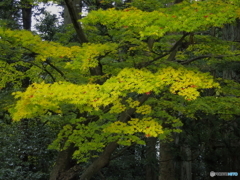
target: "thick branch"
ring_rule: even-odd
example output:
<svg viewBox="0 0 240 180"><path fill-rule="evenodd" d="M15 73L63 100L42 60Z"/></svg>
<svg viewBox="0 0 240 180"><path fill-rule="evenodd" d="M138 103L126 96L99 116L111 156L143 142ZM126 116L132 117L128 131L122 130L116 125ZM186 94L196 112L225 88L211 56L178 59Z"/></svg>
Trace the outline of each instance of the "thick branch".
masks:
<svg viewBox="0 0 240 180"><path fill-rule="evenodd" d="M90 74L93 76L103 75L102 68L102 63L101 65L99 58L98 60L98 65L96 67L92 68L90 68ZM104 82L99 82L101 81L97 82L98 84L102 84Z"/></svg>
<svg viewBox="0 0 240 180"><path fill-rule="evenodd" d="M123 155L124 152L129 149L136 144L132 144L131 146L126 146L119 152L113 156L112 156L110 160L116 159L117 158Z"/></svg>
<svg viewBox="0 0 240 180"><path fill-rule="evenodd" d="M78 165L76 165L74 166L68 170L62 173L60 178L57 180L71 180L78 175L80 170L83 169Z"/></svg>
<svg viewBox="0 0 240 180"><path fill-rule="evenodd" d="M70 17L76 32L79 40L81 44L82 43L87 43L88 41L85 35L81 25L78 21L78 17L74 7L73 5L73 1L71 0L64 0L66 5L67 6ZM95 68L90 68L90 73L92 76L103 75L102 68L102 64L101 66L100 59L98 65L99 66L93 67ZM100 82L97 82L98 84L102 84L102 82L98 81Z"/></svg>
<svg viewBox="0 0 240 180"><path fill-rule="evenodd" d="M175 4L181 3L183 0L175 0L174 3Z"/></svg>
<svg viewBox="0 0 240 180"><path fill-rule="evenodd" d="M112 154L118 146L117 142L112 142L108 144L102 154L87 168L85 172L81 175L80 180L90 180L91 177L98 172L104 167L108 165L110 160L110 158Z"/></svg>
<svg viewBox="0 0 240 180"><path fill-rule="evenodd" d="M111 156L118 146L117 142L112 142L108 144L102 154L91 164L81 176L80 180L90 180L91 177L98 172L104 167L108 165L111 159ZM124 112L120 115L119 121L123 122L127 122L135 112L136 111L135 107ZM149 96L145 94L141 96L139 100L141 106L149 97Z"/></svg>
<svg viewBox="0 0 240 180"><path fill-rule="evenodd" d="M169 52L171 52L170 55L167 60L169 61L173 61L177 53L179 47L182 43L182 42L186 36L190 34L191 33L185 33L175 44L170 50Z"/></svg>
<svg viewBox="0 0 240 180"><path fill-rule="evenodd" d="M189 35L191 33L185 33L174 45L170 50L169 52L171 52L175 50L177 48L179 48L177 47L181 44L185 37Z"/></svg>
<svg viewBox="0 0 240 180"><path fill-rule="evenodd" d="M136 110L135 108L130 108L132 109L129 109L126 111L122 113L121 114L119 118L119 121L123 122L127 122L129 120ZM139 100L140 104L138 105L141 106L149 97L150 96L145 94L141 96Z"/></svg>
<svg viewBox="0 0 240 180"><path fill-rule="evenodd" d="M60 151L58 156L57 159L56 164L54 166L52 172L51 170L50 179L48 180L62 180L62 175L65 176L66 176L66 171L69 171L71 167L71 161L72 155L74 152L75 151L74 146L72 143L66 150Z"/></svg>
<svg viewBox="0 0 240 180"><path fill-rule="evenodd" d="M80 43L87 43L88 41L84 33L81 25L78 21L78 17L75 11L72 0L64 0L66 5L68 9L69 14L74 27L77 34L78 40L79 38Z"/></svg>

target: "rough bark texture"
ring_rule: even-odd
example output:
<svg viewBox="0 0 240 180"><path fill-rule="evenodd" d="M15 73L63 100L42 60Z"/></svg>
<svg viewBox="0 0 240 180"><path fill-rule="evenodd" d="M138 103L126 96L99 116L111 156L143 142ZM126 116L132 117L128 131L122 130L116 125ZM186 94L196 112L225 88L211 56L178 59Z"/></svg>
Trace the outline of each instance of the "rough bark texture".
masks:
<svg viewBox="0 0 240 180"><path fill-rule="evenodd" d="M76 180L78 179L77 174L78 176L80 171L82 168L78 165L76 165L74 166L68 170L62 173L60 178L58 179L61 180Z"/></svg>
<svg viewBox="0 0 240 180"><path fill-rule="evenodd" d="M74 151L73 145L72 145L65 150L60 152L55 165L52 171L50 176L50 180L72 180L76 177L79 172L81 168L75 164L72 165L71 162ZM81 3L81 1L73 0L65 0L65 2L67 9L69 13L69 16L77 34L80 43L87 43L88 41L84 33L80 23L79 24L78 19L80 19L79 13L80 9L76 5L78 2ZM99 171L93 171L92 173L92 169L97 168L95 169L100 169L105 166L105 162L107 162L109 157L108 157L104 154L102 158L96 162L93 166L89 167L85 173L84 177L89 177L90 175L89 174L93 175L95 173ZM100 61L98 66L94 68L91 68L90 71L91 75L102 75L102 67L100 63ZM106 152L111 151L109 148L112 149L110 147L106 148Z"/></svg>
<svg viewBox="0 0 240 180"><path fill-rule="evenodd" d="M65 2L67 9L68 14L74 27L77 34L78 40L79 38L80 43L87 43L88 41L86 36L85 35L81 25L78 21L81 17L79 14L81 12L82 6L82 2L78 0L65 0ZM89 69L92 76L96 76L105 74L102 71L102 66L100 62L100 57L99 60L98 66ZM100 84L104 83L102 81L97 81L96 83ZM69 21L68 19L67 21Z"/></svg>

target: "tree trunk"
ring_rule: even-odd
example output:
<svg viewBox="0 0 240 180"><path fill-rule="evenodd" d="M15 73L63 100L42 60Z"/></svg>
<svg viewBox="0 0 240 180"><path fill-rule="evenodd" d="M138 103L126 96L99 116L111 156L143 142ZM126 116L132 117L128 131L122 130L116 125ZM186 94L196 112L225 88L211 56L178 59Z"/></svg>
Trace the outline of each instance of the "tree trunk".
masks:
<svg viewBox="0 0 240 180"><path fill-rule="evenodd" d="M66 150L60 151L56 161L56 163L52 171L51 170L50 179L48 180L73 180L73 178L79 173L78 169L79 170L77 166L74 165L76 165L72 160L72 156L74 152L74 146L72 143ZM68 171L73 169L77 169L76 173L73 176L73 172L75 171Z"/></svg>
<svg viewBox="0 0 240 180"><path fill-rule="evenodd" d="M77 34L78 40L79 38L80 43L87 43L88 41L84 33L81 25L78 21L79 20L79 16L76 7L75 9L75 5L73 1L71 0L64 0L70 16L72 22L75 30Z"/></svg>
<svg viewBox="0 0 240 180"><path fill-rule="evenodd" d="M72 2L75 13L76 12L78 19L81 19L81 14L79 13L82 13L82 0L73 0ZM64 8L64 25L67 25L73 23L71 19L71 17L69 13L69 11L65 3Z"/></svg>
<svg viewBox="0 0 240 180"><path fill-rule="evenodd" d="M113 143L109 143L109 144L105 149L103 153L89 166L82 175L81 174L80 180L90 180L92 176L100 171L101 169L109 164L111 155L115 150L118 146L119 145L115 142L111 142Z"/></svg>
<svg viewBox="0 0 240 180"><path fill-rule="evenodd" d="M169 146L166 142L160 142L160 173L159 180L175 180L175 175L174 160L173 156L170 151Z"/></svg>
<svg viewBox="0 0 240 180"><path fill-rule="evenodd" d="M32 6L28 1L22 0L21 0L22 12L23 28L23 29L28 30L30 31L31 29L31 22L32 10Z"/></svg>
<svg viewBox="0 0 240 180"><path fill-rule="evenodd" d="M181 152L182 150L185 155L186 155L186 159L183 160L181 166L181 180L192 180L192 160L191 162L192 156L191 149L188 147L181 147Z"/></svg>
<svg viewBox="0 0 240 180"><path fill-rule="evenodd" d="M223 29L222 27L223 40L233 41L238 42L240 42L240 21L238 18L234 24L228 24L224 25Z"/></svg>
<svg viewBox="0 0 240 180"><path fill-rule="evenodd" d="M146 180L157 180L158 175L157 174L158 168L156 146L157 139L153 137L151 137L146 139L146 170Z"/></svg>

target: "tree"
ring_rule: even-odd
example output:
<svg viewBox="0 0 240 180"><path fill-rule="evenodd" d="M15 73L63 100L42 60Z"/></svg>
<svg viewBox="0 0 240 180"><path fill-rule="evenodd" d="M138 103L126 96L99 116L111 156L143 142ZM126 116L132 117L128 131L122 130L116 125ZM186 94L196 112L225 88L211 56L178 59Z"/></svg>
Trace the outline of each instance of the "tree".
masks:
<svg viewBox="0 0 240 180"><path fill-rule="evenodd" d="M240 92L237 83L216 79L208 73L203 72L205 63L227 62L236 61L239 54L238 48L233 50L229 47L234 46L238 47L238 43L223 41L217 38L204 35L211 27L220 27L224 24L233 22L239 15L239 5L236 1L228 2L222 1L182 2L165 8L151 7L144 11L138 0L128 3L122 3L124 8L93 10L79 22L71 1L65 0L75 30L79 40L79 46L64 46L58 43L43 41L37 36L25 31L14 31L2 28L0 33L5 52L17 52L10 57L16 65L3 60L5 67L1 84L3 88L6 83L20 81L18 73L25 77L29 77L33 83L23 92L14 92L15 96L18 100L15 107L10 109L14 120L25 118L31 119L37 117L43 120L49 118L49 124L54 124L56 119L65 122L51 148L61 151L52 172L50 179L74 179L80 174L80 180L90 179L109 164L113 153L121 146L129 146L133 144L145 144L146 138L157 137L162 140L171 139L173 132L180 132L181 116L194 117L198 111L218 113L220 117L226 118L226 110L231 114L239 114L237 107L232 107L232 103L239 105L239 99L235 96ZM97 1L99 4L112 6L112 1ZM26 54L31 55L29 59L24 61L18 60ZM236 91L230 91L228 84L236 85ZM19 71L18 66L30 68L25 72ZM82 162L87 162L88 166L83 166ZM226 88L220 88L222 84Z"/></svg>
<svg viewBox="0 0 240 180"><path fill-rule="evenodd" d="M1 46L1 54L0 58L1 66L1 75L6 74L1 77L1 89L0 93L1 99L0 113L1 143L0 159L1 159L0 179L44 179L48 178L50 169L52 166L56 152L47 149L47 147L56 135L56 128L53 126L47 126L46 122L42 122L36 119L23 119L19 122L11 122L12 120L9 116L7 109L16 102L11 95L12 92L18 90L23 90L31 84L31 82L27 72L32 66L31 61L34 57L34 54L28 53L25 54L20 51L21 47L11 45L11 40L7 42L6 38L5 40L0 42ZM31 8L26 7L32 7L30 1L6 1L1 2L0 11L1 27L1 31L9 28L14 29L20 29L24 28L29 30L31 25L31 16L32 18ZM28 66L23 64L27 62ZM1 37L4 37L4 33L3 33Z"/></svg>
<svg viewBox="0 0 240 180"><path fill-rule="evenodd" d="M19 25L17 20L19 19L20 15L19 9L17 7L18 3L17 2L12 0L13 1L7 1L1 2L0 10L0 14L1 24L5 24L7 27L15 29L19 28ZM8 11L5 10L8 9Z"/></svg>
<svg viewBox="0 0 240 180"><path fill-rule="evenodd" d="M47 146L54 138L53 129L42 122L38 120L32 120L25 124L29 127L24 127L22 122L15 122L9 123L3 122L7 120L11 122L10 117L5 114L4 120L1 118L0 124L1 133L0 140L1 138L0 163L1 166L0 171L0 180L9 179L17 179L21 180L30 179L41 180L49 178L49 171L51 167L56 153L52 150L47 150Z"/></svg>

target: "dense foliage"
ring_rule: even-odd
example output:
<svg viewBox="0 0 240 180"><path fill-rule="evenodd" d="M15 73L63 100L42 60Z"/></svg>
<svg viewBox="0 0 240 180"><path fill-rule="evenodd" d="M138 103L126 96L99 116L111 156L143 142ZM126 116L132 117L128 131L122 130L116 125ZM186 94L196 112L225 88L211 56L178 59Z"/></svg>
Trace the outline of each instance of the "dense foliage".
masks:
<svg viewBox="0 0 240 180"><path fill-rule="evenodd" d="M18 144L16 139L11 144L3 146L12 149L16 157L10 160L18 164L19 156L15 149L21 145L31 150L27 151L27 167L35 168L39 179L45 176L48 171L37 169L41 159L50 159L48 167L53 166L48 153L53 152L45 149L48 144L51 149L69 153L69 157L59 156L52 171L50 179L63 179L68 172L72 178L80 175L80 179L90 179L111 161L121 169L119 162L124 162L124 156L135 158L135 163L128 162L126 167L137 166L142 170L148 162L150 157L157 159L159 155L152 156L146 148L142 153L147 158L138 157L138 152L149 146L156 150L158 141L164 143L175 140L172 148L175 162L188 161L184 144L196 154L196 158L203 158L208 159L214 152L207 139L218 139L221 135L216 133L224 130L225 126L237 129L238 125L240 85L239 81L225 76L226 64L238 67L239 43L223 38L223 31L225 24L235 24L240 15L240 4L236 1L211 0L205 1L185 1L178 3L136 0L130 1L106 1L84 2L82 6L88 6L89 14L78 22L76 13L69 13L74 24L66 27L54 26L57 18L48 14L42 24L37 25L40 35L34 34L29 31L27 24L23 27L28 30L15 30L3 22L0 27L0 57L1 77L0 86L8 95L12 94L15 99L11 101L3 100L4 105L2 109L3 115L10 113L13 121L21 121L2 126L4 133L8 128L12 130L27 121L27 127L23 128L23 137L10 136L6 137L2 135L3 143L9 143L10 138L18 138L25 142ZM220 138L221 143L232 138L238 145L239 132L233 133L229 130L226 139ZM41 148L48 154L32 154L44 138L43 133L48 139ZM202 159L192 163L203 164L199 167L209 172L215 163L204 164ZM126 147L125 154L112 160L112 154L119 152ZM208 123L209 118L216 128L211 128L217 137L212 138ZM75 11L72 2L65 0L65 4L69 11ZM183 164L179 163L175 173L181 176ZM134 172L130 172L124 178L140 178ZM114 173L110 166L104 173L111 177ZM22 9L29 9L29 5L38 5L29 1ZM219 154L229 155L229 152L218 151ZM56 131L58 133L54 141L50 143ZM193 150L197 147L202 148L203 152ZM178 147L183 154L176 154ZM25 131L31 132L26 138ZM219 167L223 163L217 160ZM73 168L77 168L76 172L71 172ZM1 154L8 154L6 150ZM43 123L43 128L38 128ZM32 132L37 132L33 137ZM203 173L199 177L207 175ZM34 143L37 147L30 145Z"/></svg>

